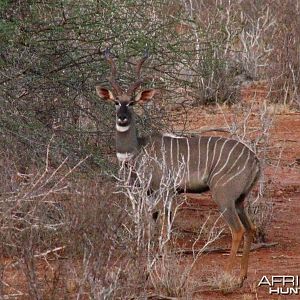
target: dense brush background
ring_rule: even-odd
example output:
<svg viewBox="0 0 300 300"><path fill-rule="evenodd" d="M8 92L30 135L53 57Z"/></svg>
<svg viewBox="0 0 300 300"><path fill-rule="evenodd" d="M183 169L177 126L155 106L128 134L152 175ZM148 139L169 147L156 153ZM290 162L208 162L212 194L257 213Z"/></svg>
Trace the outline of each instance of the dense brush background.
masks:
<svg viewBox="0 0 300 300"><path fill-rule="evenodd" d="M114 108L99 100L95 92L95 84L108 85L109 66L101 53L109 46L117 62L120 84L126 88L134 79L134 64L147 48L152 56L144 66L145 87L155 87L160 91L152 105L139 109L138 127L141 133L163 129L172 130L170 110L174 115L178 109L183 124L187 113L195 107L225 103L229 105L240 102L240 87L253 81L262 81L268 87L270 99L283 105L300 108L300 2L293 0L240 1L206 0L174 1L90 0L86 1L64 0L56 1L0 0L0 235L0 254L6 258L15 257L14 267L23 270L24 277L20 281L28 288L23 293L33 299L54 299L66 293L86 294L95 298L137 296L146 291L143 281L143 271L127 260L120 261L130 278L119 272L104 272L104 266L111 265L111 257L117 249L131 251L129 227L125 197L115 193L110 174L116 174L117 166L114 157ZM48 279L38 277L39 264L35 259L45 257L50 253L57 266ZM75 258L77 265L59 264L62 257ZM12 264L4 262L0 266L0 279ZM5 284L0 281L0 296L8 293ZM73 278L69 283L60 279L65 276ZM114 286L117 277L118 287Z"/></svg>

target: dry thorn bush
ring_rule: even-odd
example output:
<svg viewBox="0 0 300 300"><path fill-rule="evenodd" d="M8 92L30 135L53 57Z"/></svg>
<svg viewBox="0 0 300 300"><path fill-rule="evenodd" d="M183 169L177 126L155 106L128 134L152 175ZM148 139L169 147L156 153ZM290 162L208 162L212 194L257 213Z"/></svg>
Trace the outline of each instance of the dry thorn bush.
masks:
<svg viewBox="0 0 300 300"><path fill-rule="evenodd" d="M46 152L45 164L43 168L31 168L31 173L14 176L15 169L8 166L5 170L12 173L5 176L11 179L10 190L8 191L8 181L5 182L6 186L0 196L0 216L1 256L0 260L1 274L0 294L2 298L18 295L18 297L28 297L32 299L59 298L69 293L83 295L93 291L89 282L101 282L104 295L112 283L104 271L106 267L113 258L114 250L123 247L119 232L123 223L124 215L117 196L109 197L114 185L101 175L95 175L92 180L84 174L75 172L88 158L81 160L76 164L70 167L68 158L64 159L60 165L54 168L51 164L50 143Z"/></svg>
<svg viewBox="0 0 300 300"><path fill-rule="evenodd" d="M118 192L127 196L129 204L127 211L128 215L132 221L132 227L126 227L134 244L133 253L139 267L146 271L146 276L147 288L145 292L161 297L184 297L188 300L194 292L199 288L200 283L196 283L191 275L194 267L199 261L201 256L208 246L219 238L223 230L216 226L221 216L217 219L211 228L207 228L209 218L204 222L198 233L198 237L193 246L193 255L190 262L186 264L182 262L182 257L178 252L174 251L175 243L173 233L174 220L181 205L175 198L178 186L182 179L186 170L183 159L176 171L168 168L163 157L162 162L148 153L143 153L134 160L130 162L122 164L118 178ZM154 164L159 166L162 176L159 188L149 193L152 175L153 175L151 167ZM201 249L195 249L195 244L200 238L205 241ZM158 211L158 218L156 224L151 216Z"/></svg>

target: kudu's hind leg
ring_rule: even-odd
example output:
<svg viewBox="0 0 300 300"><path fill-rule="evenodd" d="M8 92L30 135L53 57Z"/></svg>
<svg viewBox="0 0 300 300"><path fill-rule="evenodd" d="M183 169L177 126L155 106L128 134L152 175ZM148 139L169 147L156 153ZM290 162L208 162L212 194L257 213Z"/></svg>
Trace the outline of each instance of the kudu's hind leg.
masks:
<svg viewBox="0 0 300 300"><path fill-rule="evenodd" d="M237 200L229 200L237 197L229 197L230 193L220 192L213 194L215 200L219 205L223 216L225 220L229 226L231 230L232 236L232 245L228 264L226 270L227 272L231 272L237 260L237 256L236 255L244 235L244 244L243 253L241 261L240 281L239 285L242 286L243 282L247 276L248 263L251 244L252 243L255 230L255 227L249 218L247 214L244 209L244 204L245 194L243 194L237 198Z"/></svg>
<svg viewBox="0 0 300 300"><path fill-rule="evenodd" d="M241 221L236 208L235 203L236 195L229 195L232 193L227 192L223 189L215 188L212 193L214 201L218 204L223 217L228 225L231 231L232 238L232 242L230 254L228 262L225 271L232 274L233 267L237 264L237 253L245 232L245 227Z"/></svg>
<svg viewBox="0 0 300 300"><path fill-rule="evenodd" d="M227 272L231 273L232 270L237 260L237 252L241 243L243 237L245 232L245 229L239 217L235 207L234 205L232 205L225 207L221 207L222 216L223 216L230 228L232 236L232 243L229 260L226 269Z"/></svg>
<svg viewBox="0 0 300 300"><path fill-rule="evenodd" d="M249 259L249 255L251 247L256 230L256 228L250 219L245 210L243 201L245 197L246 196L244 196L239 199L238 200L236 206L239 217L245 228L244 243L243 253L241 263L241 281L245 280L247 276L248 265Z"/></svg>

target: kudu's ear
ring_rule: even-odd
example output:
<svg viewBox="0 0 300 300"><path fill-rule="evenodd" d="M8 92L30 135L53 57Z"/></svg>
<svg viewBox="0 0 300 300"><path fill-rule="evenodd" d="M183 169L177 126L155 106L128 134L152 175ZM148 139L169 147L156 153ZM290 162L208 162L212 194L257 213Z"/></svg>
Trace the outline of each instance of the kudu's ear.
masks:
<svg viewBox="0 0 300 300"><path fill-rule="evenodd" d="M141 103L147 102L148 101L152 99L156 92L154 89L147 89L149 90L145 90L137 94L136 98L135 96L135 101Z"/></svg>
<svg viewBox="0 0 300 300"><path fill-rule="evenodd" d="M99 97L104 100L108 101L112 101L116 98L112 95L114 94L108 89L98 86L96 86L96 91Z"/></svg>

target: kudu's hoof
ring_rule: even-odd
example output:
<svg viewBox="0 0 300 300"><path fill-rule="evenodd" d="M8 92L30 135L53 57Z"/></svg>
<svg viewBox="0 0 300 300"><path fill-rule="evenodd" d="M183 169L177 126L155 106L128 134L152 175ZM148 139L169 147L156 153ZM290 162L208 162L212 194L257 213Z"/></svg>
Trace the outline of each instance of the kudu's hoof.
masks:
<svg viewBox="0 0 300 300"><path fill-rule="evenodd" d="M240 277L238 284L238 288L242 288L243 285L245 280L247 279L247 275L244 275Z"/></svg>

